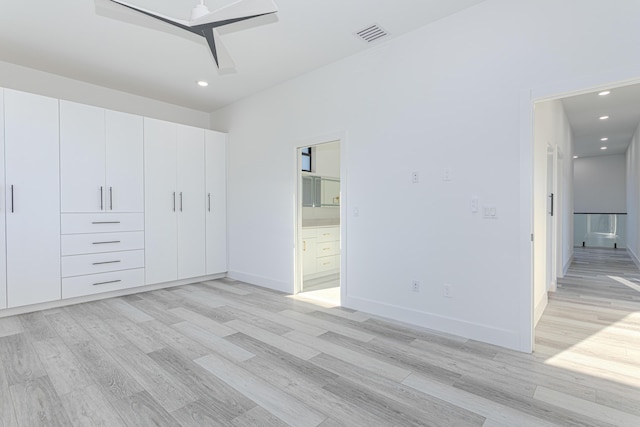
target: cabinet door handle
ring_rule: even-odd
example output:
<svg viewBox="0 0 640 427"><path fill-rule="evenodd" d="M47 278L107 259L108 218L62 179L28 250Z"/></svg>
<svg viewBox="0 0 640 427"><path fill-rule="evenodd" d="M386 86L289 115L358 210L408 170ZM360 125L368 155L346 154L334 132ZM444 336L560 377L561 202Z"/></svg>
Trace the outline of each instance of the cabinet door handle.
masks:
<svg viewBox="0 0 640 427"><path fill-rule="evenodd" d="M303 251L306 251L306 241L303 241Z"/></svg>
<svg viewBox="0 0 640 427"><path fill-rule="evenodd" d="M94 283L93 286L95 286L109 284L121 282L121 280L112 280L114 281L110 281Z"/></svg>
<svg viewBox="0 0 640 427"><path fill-rule="evenodd" d="M101 211L104 210L103 199L103 188L101 185L100 190L100 207Z"/></svg>
<svg viewBox="0 0 640 427"><path fill-rule="evenodd" d="M119 224L122 222L118 221L96 221L94 222L91 223L97 225L104 224Z"/></svg>
<svg viewBox="0 0 640 427"><path fill-rule="evenodd" d="M183 210L183 192L180 192L180 212L184 211Z"/></svg>
<svg viewBox="0 0 640 427"><path fill-rule="evenodd" d="M211 193L208 193L208 211L211 212Z"/></svg>
<svg viewBox="0 0 640 427"><path fill-rule="evenodd" d="M11 185L11 213L14 213L14 185Z"/></svg>
<svg viewBox="0 0 640 427"><path fill-rule="evenodd" d="M118 260L113 260L115 261L112 261L96 262L91 265L101 265L108 264L119 263L122 261Z"/></svg>
<svg viewBox="0 0 640 427"><path fill-rule="evenodd" d="M121 243L121 241L104 241L100 242L95 242L91 243L94 245L107 244L114 244Z"/></svg>
<svg viewBox="0 0 640 427"><path fill-rule="evenodd" d="M109 187L110 203L110 210L113 210L113 199L112 195L113 195L112 187Z"/></svg>
<svg viewBox="0 0 640 427"><path fill-rule="evenodd" d="M175 213L176 209L176 192L173 192L173 210Z"/></svg>

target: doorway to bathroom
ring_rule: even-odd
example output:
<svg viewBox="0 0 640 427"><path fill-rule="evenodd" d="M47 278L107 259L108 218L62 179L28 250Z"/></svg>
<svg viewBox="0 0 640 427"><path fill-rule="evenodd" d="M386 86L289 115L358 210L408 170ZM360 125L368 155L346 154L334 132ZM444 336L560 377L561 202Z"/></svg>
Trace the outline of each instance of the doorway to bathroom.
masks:
<svg viewBox="0 0 640 427"><path fill-rule="evenodd" d="M298 194L297 203L298 219L297 223L298 247L298 285L299 296L325 302L331 305L340 305L341 229L341 213L340 141L337 140L298 148Z"/></svg>

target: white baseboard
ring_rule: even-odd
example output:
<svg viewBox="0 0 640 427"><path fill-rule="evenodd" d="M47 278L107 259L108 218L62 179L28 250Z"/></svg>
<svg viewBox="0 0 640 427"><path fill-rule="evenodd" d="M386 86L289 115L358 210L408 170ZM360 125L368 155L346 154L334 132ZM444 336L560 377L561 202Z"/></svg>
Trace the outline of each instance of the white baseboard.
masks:
<svg viewBox="0 0 640 427"><path fill-rule="evenodd" d="M563 277L566 276L567 273L574 259L574 255L572 254L569 258L568 260L563 267Z"/></svg>
<svg viewBox="0 0 640 427"><path fill-rule="evenodd" d="M293 295L294 291L293 283L289 283L256 275L234 271L230 271L226 274L228 278L244 282L269 289Z"/></svg>
<svg viewBox="0 0 640 427"><path fill-rule="evenodd" d="M534 309L534 329L537 325L537 324L541 318L548 304L548 294L545 292L543 297L536 305Z"/></svg>
<svg viewBox="0 0 640 427"><path fill-rule="evenodd" d="M0 310L0 318L39 311L53 309L71 305L129 295L177 286L196 283L208 280L214 280L226 277L226 274L221 274L211 275L173 281L156 284L140 286L121 290L85 296L54 301L31 305Z"/></svg>
<svg viewBox="0 0 640 427"><path fill-rule="evenodd" d="M635 255L634 251L629 248L627 248L627 251L634 262L639 269L640 269L640 260L636 254Z"/></svg>
<svg viewBox="0 0 640 427"><path fill-rule="evenodd" d="M347 296L342 299L342 306L378 316L441 332L488 343L526 353L528 349L521 348L521 340L517 331L506 330L485 325L473 323L458 319L442 316L360 298Z"/></svg>

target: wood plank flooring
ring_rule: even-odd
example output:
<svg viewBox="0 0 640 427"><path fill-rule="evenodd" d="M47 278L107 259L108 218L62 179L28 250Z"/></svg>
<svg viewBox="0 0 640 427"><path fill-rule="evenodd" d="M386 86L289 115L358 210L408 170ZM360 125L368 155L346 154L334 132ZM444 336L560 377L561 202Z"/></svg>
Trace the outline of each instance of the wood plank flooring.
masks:
<svg viewBox="0 0 640 427"><path fill-rule="evenodd" d="M298 299L243 283L225 279L0 319L0 426L365 426L640 426L640 292L628 284L640 284L640 273L623 251L578 250L568 276L561 280L537 329L535 354L524 354L461 338L391 322L359 312Z"/></svg>

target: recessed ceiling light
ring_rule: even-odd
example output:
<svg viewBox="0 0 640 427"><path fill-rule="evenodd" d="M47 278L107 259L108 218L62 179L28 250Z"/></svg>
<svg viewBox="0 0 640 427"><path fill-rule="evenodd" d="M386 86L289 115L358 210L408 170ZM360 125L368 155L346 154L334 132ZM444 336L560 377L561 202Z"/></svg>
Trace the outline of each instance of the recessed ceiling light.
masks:
<svg viewBox="0 0 640 427"><path fill-rule="evenodd" d="M608 137L605 137L601 138L601 141L608 141L609 138Z"/></svg>
<svg viewBox="0 0 640 427"><path fill-rule="evenodd" d="M574 154L573 159L577 159L580 157L576 155L575 156Z"/></svg>
<svg viewBox="0 0 640 427"><path fill-rule="evenodd" d="M608 91L603 91L598 94L600 96L605 96L610 94L612 92Z"/></svg>
<svg viewBox="0 0 640 427"><path fill-rule="evenodd" d="M609 119L609 116L602 116L601 115L600 120L605 120Z"/></svg>
<svg viewBox="0 0 640 427"><path fill-rule="evenodd" d="M208 86L208 82L204 81L203 82L202 80L197 82L198 86L202 87L206 87Z"/></svg>
<svg viewBox="0 0 640 427"><path fill-rule="evenodd" d="M607 150L608 147L604 146L599 149L603 150Z"/></svg>

